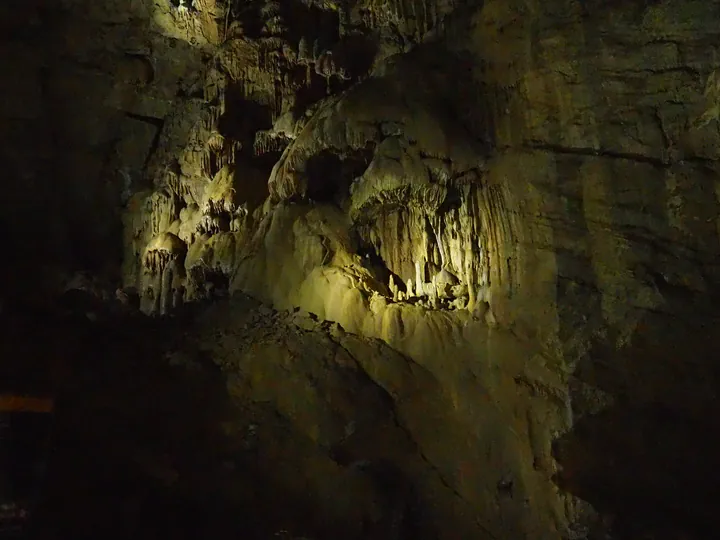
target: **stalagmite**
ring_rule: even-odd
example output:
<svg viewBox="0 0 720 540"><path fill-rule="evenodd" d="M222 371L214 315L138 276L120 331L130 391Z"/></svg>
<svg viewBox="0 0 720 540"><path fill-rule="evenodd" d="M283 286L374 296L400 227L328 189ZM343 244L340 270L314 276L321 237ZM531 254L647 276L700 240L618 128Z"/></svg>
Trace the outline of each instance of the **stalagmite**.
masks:
<svg viewBox="0 0 720 540"><path fill-rule="evenodd" d="M301 36L298 46L298 62L302 64L307 63L310 59L310 50L305 36Z"/></svg>
<svg viewBox="0 0 720 540"><path fill-rule="evenodd" d="M183 268L178 259L173 259L163 271L161 278L161 285L159 299L159 315L165 315L171 312L174 305L176 305L175 291L176 291L183 274Z"/></svg>
<svg viewBox="0 0 720 540"><path fill-rule="evenodd" d="M338 34L341 38L345 36L348 32L350 28L350 18L348 13L349 9L346 4L342 3L339 7L338 14Z"/></svg>
<svg viewBox="0 0 720 540"><path fill-rule="evenodd" d="M185 287L181 285L173 289L173 293L172 308L176 310L182 306L184 302Z"/></svg>
<svg viewBox="0 0 720 540"><path fill-rule="evenodd" d="M143 260L144 275L145 283L144 289L146 293L141 303L143 311L150 313L164 313L168 305L172 303L170 292L174 280L180 273L178 269L182 267L187 248L186 244L177 236L169 233L164 233L154 238L147 247Z"/></svg>
<svg viewBox="0 0 720 540"><path fill-rule="evenodd" d="M245 221L246 215L235 215L230 223L230 232L240 232L242 229Z"/></svg>
<svg viewBox="0 0 720 540"><path fill-rule="evenodd" d="M398 289L395 283L395 278L391 275L389 279L389 289L394 300L398 300Z"/></svg>
<svg viewBox="0 0 720 540"><path fill-rule="evenodd" d="M320 56L322 51L321 50L320 43L318 39L315 39L313 43L312 52L312 61L317 62Z"/></svg>
<svg viewBox="0 0 720 540"><path fill-rule="evenodd" d="M420 261L415 261L415 289L418 295L422 294L424 290L424 272L423 263Z"/></svg>
<svg viewBox="0 0 720 540"><path fill-rule="evenodd" d="M396 21L401 22L405 21L405 6L404 4L406 0L392 0L390 10ZM410 0L411 2L414 0Z"/></svg>
<svg viewBox="0 0 720 540"><path fill-rule="evenodd" d="M446 269L444 267L435 277L435 283L438 294L439 297L444 298L449 296L452 294L452 290L454 286L458 285L459 281L457 277Z"/></svg>

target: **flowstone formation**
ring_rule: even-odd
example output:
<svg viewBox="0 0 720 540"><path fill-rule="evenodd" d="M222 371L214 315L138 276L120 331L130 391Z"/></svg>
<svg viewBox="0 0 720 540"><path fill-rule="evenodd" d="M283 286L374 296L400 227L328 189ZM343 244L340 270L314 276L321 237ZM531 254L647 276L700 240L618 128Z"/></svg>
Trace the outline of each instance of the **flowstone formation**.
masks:
<svg viewBox="0 0 720 540"><path fill-rule="evenodd" d="M228 8L221 32L224 37L208 63L195 116L172 119L146 171L156 189L134 194L126 214L126 284L140 289L147 313L166 313L170 297L190 301L208 295L209 284L245 288L256 273L258 245L269 226L293 227L297 273L274 284L280 298L304 284L319 286L309 274L323 272L352 285L347 290L364 289L367 295L434 308L477 310L486 307L491 286L499 287L512 281L513 228L502 189L483 181L483 170L490 148L475 138L452 110L436 110L435 101L452 96L452 82L436 75L420 86L413 84L443 60L443 50L409 53L407 58L396 54L438 25L450 7L429 2L400 2L395 5L292 6L284 11L278 1ZM394 55L386 50L394 40L379 40L383 46L369 50L372 35L391 25L404 45ZM173 280L160 277L167 264L161 253L179 253L178 239L186 245L183 258L173 257ZM194 2L192 11L181 5L176 7L178 21L188 17L202 18L203 3ZM188 143L178 147L173 140L173 126L183 123ZM280 218L286 207L293 217Z"/></svg>
<svg viewBox="0 0 720 540"><path fill-rule="evenodd" d="M645 2L458 0L168 0L92 3L76 0L62 3L69 11L62 51L70 50L79 66L96 65L102 114L79 114L69 140L92 140L92 148L72 155L103 153L96 168L66 169L72 178L97 177L123 208L122 299L139 295L140 310L151 316L180 315L202 301L244 292L284 313L297 325L318 326L331 336L309 344L301 337L279 345L295 352L286 358L274 348L245 347L248 337L222 325L235 320L237 307L209 326L205 350L251 400L270 401L290 425L304 429L310 442L339 461L388 460L411 476L438 538L591 538L615 523L614 536L647 534L651 539L693 534L689 521L701 521L712 532L712 505L688 503L691 487L679 466L663 477L652 472L664 462L648 456L662 426L670 421L679 434L672 451L701 478L704 470L692 457L702 436L688 428L715 407L713 385L718 379L710 347L683 336L690 321L714 332L720 261L718 89L720 11L714 3L689 0ZM345 460L335 444L353 414L334 392L319 398L312 381L320 364L359 372L387 391L395 429L414 442L412 451L399 457L393 442L373 445L376 435L365 431L366 445ZM106 218L111 208L89 188L75 198L98 202L93 211ZM319 364L298 362L305 352L325 347L338 354L310 356ZM357 354L341 352L354 346L352 335L364 340ZM367 344L379 338L397 357ZM629 471L642 471L640 485L632 484ZM331 387L351 384L333 374ZM623 434L633 441L632 449L623 448ZM312 408L326 398L333 406ZM308 370L307 386L296 381ZM265 326L249 333L272 334Z"/></svg>

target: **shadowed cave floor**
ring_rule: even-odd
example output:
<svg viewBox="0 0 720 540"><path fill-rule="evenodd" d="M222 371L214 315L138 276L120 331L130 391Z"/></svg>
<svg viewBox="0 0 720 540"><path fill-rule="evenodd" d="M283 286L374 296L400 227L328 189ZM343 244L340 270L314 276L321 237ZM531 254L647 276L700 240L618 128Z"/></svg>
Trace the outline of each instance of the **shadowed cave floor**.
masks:
<svg viewBox="0 0 720 540"><path fill-rule="evenodd" d="M221 432L219 425L232 408L219 370L211 368L189 371L173 368L161 359L174 336L182 336L183 322L127 317L91 324L81 318L46 319L41 326L34 317L24 320L17 318L4 328L14 336L15 351L3 351L3 358L23 359L23 365L2 363L13 372L3 376L4 386L34 393L51 393L58 396L48 466L29 536L40 538L198 538L211 535L268 538L288 519L300 520L303 509L294 501L286 518L276 510L283 505L282 493L261 494L263 483L254 481L258 468L246 466L240 475L236 463L223 459L223 454L235 457L237 443ZM246 494L235 491L233 500L224 500L222 491L206 489L218 476L233 477L240 487L256 482L258 490ZM195 478L177 487L177 469L184 471L193 467ZM263 411L242 411L246 419L257 418ZM225 461L225 471L217 469Z"/></svg>
<svg viewBox="0 0 720 540"><path fill-rule="evenodd" d="M105 312L93 323L82 312L59 315L54 311L42 317L35 313L4 318L0 370L3 391L57 396L46 473L41 484L30 490L37 497L35 512L27 536L33 538L263 538L308 536L314 538L390 538L384 530L362 530L362 522L327 517L310 496L298 496L308 488L299 469L311 466L318 450L269 403L251 402L229 392L226 375L210 361L192 353L175 362L167 353L194 347L187 338L195 313L160 320L129 313ZM333 455L332 460L352 459Z"/></svg>
<svg viewBox="0 0 720 540"><path fill-rule="evenodd" d="M119 538L271 538L281 531L314 538L433 538L431 526L415 514L405 520L425 532L421 533L385 526L365 531L355 515L329 522L327 510L318 508L319 495L302 497L304 490L319 489L308 484L305 475L323 475L322 466L316 470L318 447L297 431L271 404L244 400L232 394L227 374L198 354L174 362L167 352L187 349L196 319L194 311L164 321L126 313L105 313L94 323L81 314L61 315L54 311L41 316L37 312L3 317L0 372L3 390L55 394L57 401L46 476L38 489L37 506L29 537L46 539ZM693 403L682 388L663 388L647 373L660 372L651 355L659 343L652 343L636 366L649 387L635 391L640 394L652 386L666 397L635 395L617 381L633 380L630 373L620 371L621 358L609 358L602 369L580 365L579 376L618 395L617 405L579 420L573 430L554 443L556 456L563 468L556 481L561 487L591 502L602 514L616 518L612 536L599 532L577 538L689 539L712 538L718 494L715 488L720 445L716 441L718 410L716 400L699 396ZM708 332L677 329L674 338L697 345ZM399 446L395 454L413 460L412 450L391 437L375 444ZM713 345L705 342L696 361L703 365ZM327 491L336 489L328 479Z"/></svg>

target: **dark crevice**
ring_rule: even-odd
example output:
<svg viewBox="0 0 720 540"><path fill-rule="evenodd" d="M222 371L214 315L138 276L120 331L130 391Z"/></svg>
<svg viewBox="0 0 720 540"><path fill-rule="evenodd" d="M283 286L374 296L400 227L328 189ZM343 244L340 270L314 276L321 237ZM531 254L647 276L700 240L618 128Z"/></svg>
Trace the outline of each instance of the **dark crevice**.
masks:
<svg viewBox="0 0 720 540"><path fill-rule="evenodd" d="M623 152L603 149L576 147L567 147L555 144L551 144L535 142L528 142L524 145L526 149L537 150L553 153L617 159L639 162L640 163L645 163L659 167L666 168L670 167L670 164L658 158L641 154Z"/></svg>
<svg viewBox="0 0 720 540"><path fill-rule="evenodd" d="M388 267L386 263L378 253L376 247L368 243L361 243L357 253L362 257L364 266L376 280L380 284L386 287L390 280L391 276L394 277L396 283L400 284L401 290L405 291L405 285L401 278L392 272ZM389 294L389 290L383 290L382 292Z"/></svg>
<svg viewBox="0 0 720 540"><path fill-rule="evenodd" d="M146 123L157 128L145 157L142 168L143 174L148 170L148 167L153 157L156 153L159 147L162 136L163 129L165 124L165 120L159 118L128 112L124 115L134 120Z"/></svg>
<svg viewBox="0 0 720 540"><path fill-rule="evenodd" d="M443 202L440 206L437 211L438 214L444 214L459 209L463 202L463 196L459 189L451 185L446 186L447 193Z"/></svg>
<svg viewBox="0 0 720 540"><path fill-rule="evenodd" d="M350 187L353 181L364 173L372 158L374 147L370 144L367 148L354 150L343 154L339 154L332 150L324 150L308 159L306 164L307 186L306 196L312 201L330 203L343 207L349 198Z"/></svg>
<svg viewBox="0 0 720 540"><path fill-rule="evenodd" d="M237 83L228 88L225 101L226 112L220 118L218 122L218 130L224 137L238 141L242 143L243 148L253 149L256 131L269 130L273 125L271 108L267 105L254 101L242 98L243 92Z"/></svg>
<svg viewBox="0 0 720 540"><path fill-rule="evenodd" d="M135 113L126 111L125 114L126 116L135 120L147 123L152 125L160 129L163 127L165 120L161 118L145 115Z"/></svg>
<svg viewBox="0 0 720 540"><path fill-rule="evenodd" d="M667 169L679 164L696 164L707 167L712 170L713 159L691 156L676 160L666 159L641 154L604 149L585 147L567 147L562 145L528 141L522 147L526 149L568 155L586 156L630 161L652 165L660 168ZM509 150L513 147L507 146L499 147L500 150Z"/></svg>
<svg viewBox="0 0 720 540"><path fill-rule="evenodd" d="M366 75L370 70L375 57L377 56L378 48L377 43L365 36L357 35L352 35L343 39L334 49L334 54L338 63L346 69L351 77L356 78Z"/></svg>
<svg viewBox="0 0 720 540"><path fill-rule="evenodd" d="M284 20L289 24L285 36L289 41L297 46L301 39L308 41L311 49L317 40L319 50L330 49L339 39L338 31L339 23L339 17L337 11L323 10L311 5L295 0L283 0L280 4L280 13Z"/></svg>

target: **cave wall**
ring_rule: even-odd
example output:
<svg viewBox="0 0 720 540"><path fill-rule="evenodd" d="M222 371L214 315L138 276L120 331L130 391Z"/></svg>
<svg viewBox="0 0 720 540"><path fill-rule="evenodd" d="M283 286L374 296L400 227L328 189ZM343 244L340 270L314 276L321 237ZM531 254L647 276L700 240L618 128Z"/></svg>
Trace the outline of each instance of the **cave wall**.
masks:
<svg viewBox="0 0 720 540"><path fill-rule="evenodd" d="M349 212L353 231L374 248L397 282L416 281L416 261L446 267L468 287L467 306L471 309L491 298L492 316L561 348L570 343L580 353L588 336L573 336L577 310L587 319L581 331L600 332L607 325L630 332L646 309L655 309L666 302L657 286L683 287L702 296L716 277L717 236L713 157L713 64L708 52L713 35L705 26L715 10L690 2L633 9L574 3L563 8L519 2L500 7L488 2L481 9L470 7L442 20L446 38L426 43L357 84L336 103L320 103L321 112L305 126L294 125L291 144L270 173L270 204L305 196L317 181L309 160L321 152L374 152L363 157L370 167L361 181L354 182ZM248 195L235 195L228 216L189 216L194 205L204 204L197 180L185 180L206 167L194 157L180 172L179 204L158 200L151 204L172 206L165 231L206 220L197 231L230 248L200 247L192 230L179 235L197 252L212 250L216 259L208 265L222 267L224 275L240 274L240 288L265 289L265 296L277 302L298 293L299 283L315 264L304 260L294 277L265 280L266 264L256 261L237 267L234 250L246 244L233 222ZM391 200L391 192L402 201L412 196L427 216L400 216L385 199L379 215L369 207L379 197ZM458 216L448 216L449 191L459 192L465 185L473 191L479 211L462 207ZM486 222L468 236L482 235L481 248L451 239L453 226L480 224L485 215ZM238 157L234 173L245 194L253 190L253 161ZM152 236L162 233L156 226L146 235L142 223L134 224L141 238L126 261L140 260ZM232 79L257 81L260 103L265 103L263 84L250 72L232 75L240 55L223 64ZM445 77L467 80L463 107L457 107L457 90L441 80ZM394 149L390 133L399 126L404 132L398 144L418 144L416 150ZM440 237L439 248L408 248L429 241L427 228ZM405 154L395 172L386 168L395 151ZM437 69L438 77L425 76L424 85L412 86L415 79ZM266 210L252 217L255 222L273 220ZM437 194L428 186L449 175ZM439 114L433 99L450 103ZM287 275L297 263L276 266ZM211 179L219 167L208 165L205 175ZM632 188L619 187L624 178L633 178ZM450 160L452 171L431 160ZM172 189L173 178L155 181ZM197 255L184 266L190 275ZM395 103L394 92L411 103ZM380 149L363 149L385 140ZM179 210L189 203L185 221ZM420 110L430 112L430 117L416 116ZM427 135L442 132L442 141ZM376 222L375 231L362 220ZM422 267L419 274L438 272ZM466 14L474 14L469 29ZM683 13L682 24L672 14Z"/></svg>
<svg viewBox="0 0 720 540"><path fill-rule="evenodd" d="M563 25L555 21L556 8L549 6L534 11L532 5L516 12L487 4L477 21L480 28L502 28L505 39L499 40L491 32L475 31L485 68L481 76L491 87L491 96L508 95L498 119L498 147L505 149L498 166L513 192L514 205L524 217L526 233L535 253L551 252L564 309L572 310L573 303L587 320L583 326L603 325L631 328L644 311L667 308L669 299L662 293L670 287L683 288L701 302L717 281L717 199L715 195L716 123L712 114L716 63L712 58L713 31L705 23L717 15L717 10L701 3L668 2L639 9L570 5ZM564 326L577 316L568 311L558 315ZM534 171L528 184L514 178L531 176L528 171Z"/></svg>
<svg viewBox="0 0 720 540"><path fill-rule="evenodd" d="M42 44L34 43L31 28L44 28L38 2L27 2L13 6L8 3L2 6L3 39L2 44L3 65L7 66L2 85L2 152L5 169L3 176L4 182L4 193L1 202L3 224L7 229L28 231L32 237L45 238L52 235L61 236L47 242L48 254L52 253L52 244L61 242L62 232L57 228L47 231L45 227L37 227L29 208L37 207L39 203L50 209L53 202L52 194L46 191L43 180L52 169L50 162L53 145L50 131L45 128L46 118L43 101L42 82L43 67L47 51ZM9 253L16 253L18 263L32 254L32 249L25 247L19 238L9 238ZM16 273L4 268L4 272L16 278Z"/></svg>
<svg viewBox="0 0 720 540"><path fill-rule="evenodd" d="M118 282L122 252L121 208L132 192L142 188L144 168L154 149L164 120L177 97L191 93L192 81L202 66L202 53L189 44L156 32L146 7L139 3L105 2L101 3L63 2L52 4L33 2L6 2L2 8L2 56L5 69L2 87L2 127L5 188L0 211L4 224L11 230L23 232L8 236L13 262L4 269L11 276L3 283L24 282L21 297L54 290L63 276L80 269ZM11 286L5 295L14 295Z"/></svg>
<svg viewBox="0 0 720 540"><path fill-rule="evenodd" d="M83 245L101 261L112 261L113 242L122 243L122 281L140 292L145 313L162 314L225 290L247 292L281 309L301 308L357 334L380 339L410 357L437 380L448 402L440 438L409 411L406 427L458 496L436 518L455 520L469 536L555 538L577 521L582 504L552 482L558 470L551 443L572 430L575 422L635 392L638 404L669 400L662 389L683 387L672 400L694 393L696 403L708 402L713 392L698 382L716 375L708 364L680 373L661 361L650 378L634 373L635 349L649 334L662 344L678 321L711 320L718 276L717 116L716 43L720 10L710 3L674 0L656 3L445 1L249 3L248 11L207 0L184 7L163 2L87 5L80 1L61 4L65 17L44 18L54 38L16 73L15 106L5 113L23 136L9 135L8 155L21 165L36 133L47 133L46 160L28 159L37 169L37 189L17 189L2 215L57 248L59 259ZM598 374L597 347L632 351L616 362L617 374L603 380ZM18 208L35 196L47 198L49 210L39 222ZM515 479L515 501L507 502L497 491L509 470Z"/></svg>

